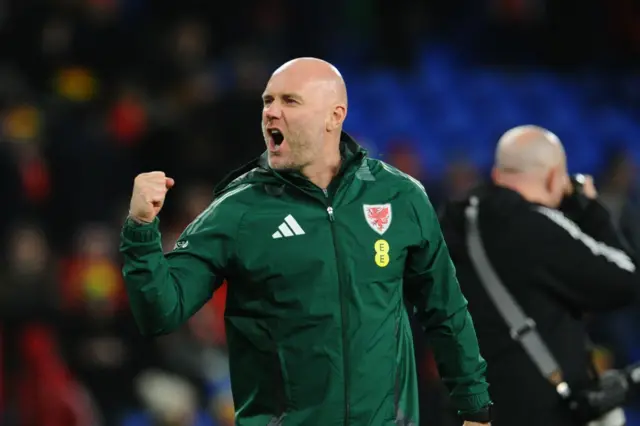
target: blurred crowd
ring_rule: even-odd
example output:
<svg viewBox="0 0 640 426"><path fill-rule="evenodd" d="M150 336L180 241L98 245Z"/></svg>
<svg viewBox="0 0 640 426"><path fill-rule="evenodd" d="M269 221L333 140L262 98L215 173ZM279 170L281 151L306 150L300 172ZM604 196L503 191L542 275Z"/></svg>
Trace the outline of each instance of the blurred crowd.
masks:
<svg viewBox="0 0 640 426"><path fill-rule="evenodd" d="M608 67L634 67L640 43L640 34L633 1L551 2L540 0L429 1L349 0L336 3L269 0L220 3L191 0L8 0L0 4L0 225L2 261L0 265L0 424L11 426L92 426L231 425L233 416L226 362L223 316L224 287L182 330L155 340L140 337L126 305L118 254L118 232L128 208L128 198L134 176L141 171L162 170L177 180L161 217L165 248L170 251L182 228L210 203L214 184L228 172L259 154L264 147L260 130L261 91L275 66L295 56L320 56L348 69L347 83L370 68L411 72L418 51L431 43L444 43L476 60L504 67L525 66L533 60L566 71L587 61ZM384 159L425 182L434 203L462 195L488 174L472 157L450 161L439 174L426 169L413 144L385 144ZM630 244L640 249L640 214L633 197L637 180L634 162L623 153L613 153L596 175L600 193ZM598 359L602 366L640 360L639 315L636 310L593 320L594 341L602 346ZM424 402L423 424L430 426L444 425L446 408L426 341L416 338ZM620 108L638 108L620 101ZM446 145L446 140L428 142Z"/></svg>

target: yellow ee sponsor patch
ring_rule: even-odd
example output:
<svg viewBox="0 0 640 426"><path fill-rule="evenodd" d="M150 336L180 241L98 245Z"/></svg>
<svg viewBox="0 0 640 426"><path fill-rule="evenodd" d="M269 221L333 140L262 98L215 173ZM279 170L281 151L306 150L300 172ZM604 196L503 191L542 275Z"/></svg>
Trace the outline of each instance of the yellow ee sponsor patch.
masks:
<svg viewBox="0 0 640 426"><path fill-rule="evenodd" d="M389 254L389 245L386 240L380 239L375 242L374 246L375 254L374 259L376 264L380 267L386 267L390 261Z"/></svg>

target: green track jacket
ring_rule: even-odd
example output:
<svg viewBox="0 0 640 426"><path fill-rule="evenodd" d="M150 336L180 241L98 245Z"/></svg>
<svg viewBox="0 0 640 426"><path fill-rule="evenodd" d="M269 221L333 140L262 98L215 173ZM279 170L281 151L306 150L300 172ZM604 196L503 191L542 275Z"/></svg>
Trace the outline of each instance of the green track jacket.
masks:
<svg viewBox="0 0 640 426"><path fill-rule="evenodd" d="M172 332L207 302L224 278L229 282L225 318L229 350L232 388L238 426L292 425L341 426L419 425L417 379L409 317L403 301L409 302L435 351L439 372L450 391L454 403L461 412L474 412L490 404L484 373L487 366L479 352L474 328L433 208L421 183L381 161L372 159L344 132L342 139L343 164L340 173L325 192L298 174L280 174L268 168L264 156L222 183L211 205L184 230L173 251L164 255L157 221L140 226L127 219L121 234L121 251L124 256L123 272L134 316L143 334L153 335Z"/></svg>

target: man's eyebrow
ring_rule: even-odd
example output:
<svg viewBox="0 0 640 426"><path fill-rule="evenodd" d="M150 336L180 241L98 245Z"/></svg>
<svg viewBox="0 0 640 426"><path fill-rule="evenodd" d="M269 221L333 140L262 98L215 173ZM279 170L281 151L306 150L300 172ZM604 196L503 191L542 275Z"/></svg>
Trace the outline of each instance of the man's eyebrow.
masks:
<svg viewBox="0 0 640 426"><path fill-rule="evenodd" d="M295 93L289 92L285 93L283 93L278 95L278 96L283 98L298 99L298 100L302 99L301 95ZM262 96L262 99L273 98L277 96L272 95L274 94L264 92Z"/></svg>

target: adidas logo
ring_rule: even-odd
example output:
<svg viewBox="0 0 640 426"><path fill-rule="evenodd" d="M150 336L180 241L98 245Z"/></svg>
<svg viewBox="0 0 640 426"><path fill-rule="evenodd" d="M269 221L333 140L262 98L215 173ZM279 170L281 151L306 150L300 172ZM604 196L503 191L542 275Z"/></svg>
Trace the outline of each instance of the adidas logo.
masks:
<svg viewBox="0 0 640 426"><path fill-rule="evenodd" d="M295 235L297 236L306 234L301 227L293 217L292 215L288 215L285 219L283 223L278 227L278 231L271 235L273 239L278 239L284 237L291 237Z"/></svg>

